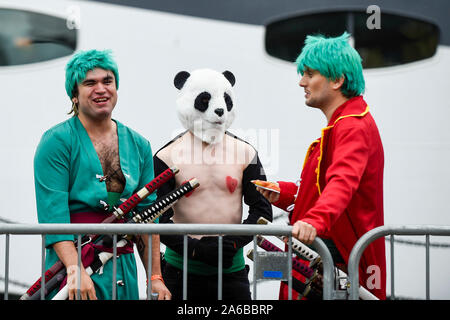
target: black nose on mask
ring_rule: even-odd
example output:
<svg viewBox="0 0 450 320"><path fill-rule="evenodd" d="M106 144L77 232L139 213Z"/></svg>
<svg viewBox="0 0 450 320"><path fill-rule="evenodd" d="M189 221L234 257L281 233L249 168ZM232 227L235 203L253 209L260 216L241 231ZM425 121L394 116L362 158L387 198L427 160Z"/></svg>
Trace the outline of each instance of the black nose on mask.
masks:
<svg viewBox="0 0 450 320"><path fill-rule="evenodd" d="M220 118L224 113L224 109L220 108L216 109L214 111Z"/></svg>

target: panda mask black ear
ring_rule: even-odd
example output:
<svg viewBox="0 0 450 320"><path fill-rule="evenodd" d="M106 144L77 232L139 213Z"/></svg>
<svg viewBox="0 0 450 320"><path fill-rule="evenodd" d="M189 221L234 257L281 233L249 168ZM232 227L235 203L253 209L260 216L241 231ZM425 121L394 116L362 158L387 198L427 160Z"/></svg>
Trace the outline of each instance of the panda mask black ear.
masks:
<svg viewBox="0 0 450 320"><path fill-rule="evenodd" d="M234 86L235 82L235 77L232 72L228 71L224 71L223 74L227 80L231 83L232 86Z"/></svg>
<svg viewBox="0 0 450 320"><path fill-rule="evenodd" d="M190 73L186 71L181 71L175 76L174 81L174 85L177 89L181 90L183 87L186 81L190 76Z"/></svg>

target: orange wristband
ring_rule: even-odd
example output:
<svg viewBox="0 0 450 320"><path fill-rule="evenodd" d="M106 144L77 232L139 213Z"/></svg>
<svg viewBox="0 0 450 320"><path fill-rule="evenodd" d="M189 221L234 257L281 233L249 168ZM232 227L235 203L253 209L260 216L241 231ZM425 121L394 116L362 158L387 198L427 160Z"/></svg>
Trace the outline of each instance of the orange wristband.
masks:
<svg viewBox="0 0 450 320"><path fill-rule="evenodd" d="M165 284L162 276L163 275L157 274L153 275L152 275L150 279L152 281L157 279L160 280ZM147 283L148 285L148 281L147 279Z"/></svg>

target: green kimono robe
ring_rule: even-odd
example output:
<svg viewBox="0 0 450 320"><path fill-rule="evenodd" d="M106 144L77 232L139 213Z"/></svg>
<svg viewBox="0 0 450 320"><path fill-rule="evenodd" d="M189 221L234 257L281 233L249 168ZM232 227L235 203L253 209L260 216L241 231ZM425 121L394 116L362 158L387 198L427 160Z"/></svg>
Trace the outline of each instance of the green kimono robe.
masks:
<svg viewBox="0 0 450 320"><path fill-rule="evenodd" d="M74 215L80 212L99 211L105 212L103 202L108 202L108 195L105 182L101 182L99 178L104 175L101 164L95 149L84 127L77 117L73 117L47 130L43 135L35 153L34 168L37 211L39 223L70 223L70 215ZM131 196L154 178L152 154L150 143L135 131L115 120L117 125L120 165L126 180L125 188L120 197L125 199ZM122 254L117 261L117 280L121 285L117 285L117 299L138 299L137 270L134 254ZM105 264L102 274L97 273L91 276L95 286L97 298L102 299L111 299L112 289L112 259ZM46 235L46 269L51 266L59 259L51 245L59 241L74 240L74 235ZM148 206L156 199L156 194L152 194L138 205L138 209Z"/></svg>

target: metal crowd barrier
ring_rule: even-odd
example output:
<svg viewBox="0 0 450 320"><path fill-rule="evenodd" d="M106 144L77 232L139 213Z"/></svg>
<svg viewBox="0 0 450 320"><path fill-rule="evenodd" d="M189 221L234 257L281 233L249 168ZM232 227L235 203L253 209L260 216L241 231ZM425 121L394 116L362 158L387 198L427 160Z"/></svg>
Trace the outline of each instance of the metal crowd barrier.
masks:
<svg viewBox="0 0 450 320"><path fill-rule="evenodd" d="M187 293L187 234L210 235L219 235L218 286L218 300L222 298L222 235L254 235L254 249L256 253L256 235L281 236L288 236L290 241L292 226L276 225L260 225L208 224L37 224L0 224L0 234L5 234L6 238L5 245L5 300L8 300L9 256L10 234L33 235L42 234L42 263L41 267L42 281L42 286L45 286L45 234L73 234L78 235L78 243L81 244L81 235L88 234L113 235L113 256L112 299L116 299L116 284L117 252L117 235L130 234L184 234L183 297L186 301ZM334 268L333 259L326 245L319 237L311 245L321 257L323 268L323 300L337 299L338 295L335 289ZM288 287L292 289L292 261L289 257ZM151 254L148 254L148 274L152 268ZM78 246L78 268L81 264L81 246ZM150 300L151 280L147 286L147 296ZM256 281L254 287L253 296L256 300ZM151 237L149 237L148 246L151 253ZM291 258L292 248L290 244L288 251ZM44 299L44 290L41 290L41 299ZM289 289L289 299L292 299L292 293ZM150 274L147 275L150 280Z"/></svg>
<svg viewBox="0 0 450 320"><path fill-rule="evenodd" d="M426 299L430 300L430 264L429 257L430 247L429 236L450 236L450 226L418 225L404 226L383 226L375 228L366 233L357 241L352 250L349 257L348 266L350 286L349 291L350 291L349 300L358 300L359 295L358 291L359 277L359 265L360 259L364 251L369 244L378 238L390 235L391 277L391 297L395 298L394 283L394 235L412 235L425 236L426 242L425 246L426 254Z"/></svg>

